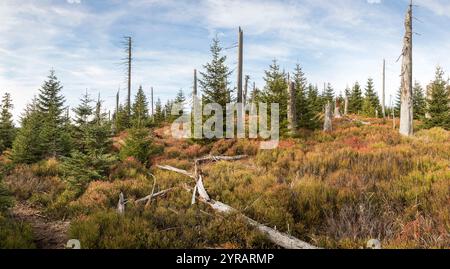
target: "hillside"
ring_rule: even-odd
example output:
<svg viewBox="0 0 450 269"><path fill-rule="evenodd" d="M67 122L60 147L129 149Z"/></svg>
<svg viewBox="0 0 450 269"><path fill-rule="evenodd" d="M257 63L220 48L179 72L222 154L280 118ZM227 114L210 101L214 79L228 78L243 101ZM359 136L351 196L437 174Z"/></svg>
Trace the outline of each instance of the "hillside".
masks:
<svg viewBox="0 0 450 269"><path fill-rule="evenodd" d="M449 248L450 239L450 132L438 128L420 131L410 138L401 137L392 127L392 123L377 119L343 119L334 120L335 131L328 133L320 131L310 132L298 138L283 139L276 150L258 150L258 140L223 140L198 143L191 140L176 140L171 138L168 126L152 130L150 135L154 145L163 150L151 158L149 169L131 157L110 167L107 179L90 182L82 194L76 195L64 179L60 161L52 159L32 165L22 165L10 168L4 177L4 182L18 203L27 203L53 221L65 220L70 222L67 237L79 239L83 248L272 248L277 247L246 221L242 214L276 230L322 248L364 248L369 239L380 239L383 248ZM193 172L195 159L206 155L223 156L248 155L243 160L209 162L201 167L204 186L211 198L231 206L239 211L230 215L218 214L207 205L198 201L192 206L192 193L186 190L194 187L195 182L187 176L160 169L156 165L167 165ZM126 199L124 215L118 214L117 207L120 192ZM166 190L163 194L151 200L136 204L135 200ZM127 136L126 132L114 139L116 151L122 146ZM362 125L359 120L371 123ZM3 160L3 166L8 166L7 161Z"/></svg>

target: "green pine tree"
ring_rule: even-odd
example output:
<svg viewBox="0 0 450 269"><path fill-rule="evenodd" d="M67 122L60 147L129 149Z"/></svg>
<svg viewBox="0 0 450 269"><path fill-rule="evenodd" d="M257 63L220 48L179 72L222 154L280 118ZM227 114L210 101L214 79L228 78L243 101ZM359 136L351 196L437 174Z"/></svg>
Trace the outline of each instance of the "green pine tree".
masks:
<svg viewBox="0 0 450 269"><path fill-rule="evenodd" d="M295 87L296 93L296 101L297 123L298 128L308 128L309 122L309 118L308 120L309 113L307 99L307 80L301 67L298 63L295 68L294 77Z"/></svg>
<svg viewBox="0 0 450 269"><path fill-rule="evenodd" d="M329 102L333 104L333 103L335 96L335 92L330 83L329 82L324 90L323 95L323 103L324 105Z"/></svg>
<svg viewBox="0 0 450 269"><path fill-rule="evenodd" d="M132 157L144 164L148 164L150 157L162 151L158 147L153 146L150 135L150 131L144 127L140 129L131 129L128 136L125 140L125 144L120 151L120 159L124 160L130 157Z"/></svg>
<svg viewBox="0 0 450 269"><path fill-rule="evenodd" d="M261 101L267 104L270 112L270 104L277 103L279 104L280 114L279 112L280 120L280 129L282 133L286 132L288 124L287 117L288 94L287 90L286 73L280 70L280 67L275 59L269 67L269 70L266 70L264 79L266 84L262 93L261 94Z"/></svg>
<svg viewBox="0 0 450 269"><path fill-rule="evenodd" d="M365 89L365 97L363 103L363 109L362 107L363 114L369 117L375 117L376 115L381 116L381 107L378 95L377 94L374 87L374 83L372 78L369 78Z"/></svg>
<svg viewBox="0 0 450 269"><path fill-rule="evenodd" d="M135 128L141 128L145 127L148 123L149 117L148 103L147 98L142 88L142 86L140 86L137 93L135 97L135 100L132 106L132 127Z"/></svg>
<svg viewBox="0 0 450 269"><path fill-rule="evenodd" d="M11 112L13 108L11 96L9 93L5 93L2 99L0 115L0 152L2 152L6 149L11 148L13 143L16 131L13 121L13 116Z"/></svg>
<svg viewBox="0 0 450 269"><path fill-rule="evenodd" d="M416 81L414 86L413 89L413 107L414 119L419 120L424 119L426 112L426 99L424 94L423 89L419 82Z"/></svg>
<svg viewBox="0 0 450 269"><path fill-rule="evenodd" d="M42 114L42 126L37 131L40 129L41 141L44 151L43 153L44 157L55 157L67 154L70 149L68 147L68 137L64 129L65 119L64 115L65 109L64 105L65 101L63 96L61 94L62 87L56 76L54 71L52 70L40 90L37 101L38 112Z"/></svg>
<svg viewBox="0 0 450 269"><path fill-rule="evenodd" d="M364 97L363 99L361 88L358 82L356 82L351 91L349 98L349 103L348 107L349 113L358 114L362 112Z"/></svg>
<svg viewBox="0 0 450 269"><path fill-rule="evenodd" d="M162 103L159 97L155 105L155 112L153 116L153 120L156 125L162 124L164 121L164 112L162 107Z"/></svg>
<svg viewBox="0 0 450 269"><path fill-rule="evenodd" d="M40 133L39 133L42 126L43 119L42 115L39 111L37 105L37 100L35 97L32 102L28 104L23 115L21 119L21 126L13 143L11 156L13 161L17 163L33 163L38 161L42 159L44 150L42 146Z"/></svg>
<svg viewBox="0 0 450 269"><path fill-rule="evenodd" d="M307 98L307 108L308 108L306 117L306 128L309 129L313 130L318 128L322 125L319 119L323 108L322 105L322 101L320 96L319 95L319 90L317 86L313 86L311 83L308 87Z"/></svg>
<svg viewBox="0 0 450 269"><path fill-rule="evenodd" d="M204 72L200 72L201 78L199 80L199 84L203 92L203 101L205 104L210 103L216 103L221 105L225 112L226 104L231 103L231 94L232 90L228 86L227 78L231 73L225 63L227 58L226 56L222 55L222 49L219 40L215 38L210 48L212 55L212 60L208 63L203 66L205 70Z"/></svg>
<svg viewBox="0 0 450 269"><path fill-rule="evenodd" d="M435 79L430 86L430 100L428 100L428 113L430 118L425 121L425 125L429 128L437 127L441 127L450 130L450 109L449 102L450 94L448 90L448 81L444 80L444 72L441 67L437 67L436 72Z"/></svg>
<svg viewBox="0 0 450 269"><path fill-rule="evenodd" d="M401 88L399 88L397 92L395 102L394 109L394 113L395 117L399 117L400 116L401 106Z"/></svg>

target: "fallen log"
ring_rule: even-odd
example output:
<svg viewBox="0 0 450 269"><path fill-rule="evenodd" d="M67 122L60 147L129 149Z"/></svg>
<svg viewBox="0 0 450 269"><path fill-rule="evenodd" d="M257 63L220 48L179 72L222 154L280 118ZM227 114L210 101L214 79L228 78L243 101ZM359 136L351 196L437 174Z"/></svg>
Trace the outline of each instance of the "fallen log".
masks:
<svg viewBox="0 0 450 269"><path fill-rule="evenodd" d="M208 205L217 212L224 214L238 213L240 215L252 226L253 226L261 232L266 235L269 240L273 243L281 247L288 249L318 249L318 248L310 244L300 240L294 237L278 231L267 226L263 225L252 219L242 214L237 210L221 202L210 199L203 185L202 178L201 174L199 174L199 178L196 185L193 189L184 184L186 190L194 192L193 199L194 201L195 197L195 192L197 192L198 190L199 196L198 200ZM184 170L177 169L175 170L184 175L191 174ZM169 171L175 171L173 168Z"/></svg>
<svg viewBox="0 0 450 269"><path fill-rule="evenodd" d="M160 196L162 196L173 190L173 188L169 188L171 189L164 190L147 196L142 198L135 201L135 203L139 203L148 201L154 198L156 198Z"/></svg>
<svg viewBox="0 0 450 269"><path fill-rule="evenodd" d="M170 166L166 165L162 166L161 165L157 165L157 167L163 170L171 171L174 172L179 173L191 178L195 179L195 177L194 175L190 173L185 170L180 169Z"/></svg>
<svg viewBox="0 0 450 269"><path fill-rule="evenodd" d="M209 155L211 156L206 156L195 160L195 162L200 164L200 163L208 161L231 161L240 160L248 157L247 155L229 156L215 156Z"/></svg>

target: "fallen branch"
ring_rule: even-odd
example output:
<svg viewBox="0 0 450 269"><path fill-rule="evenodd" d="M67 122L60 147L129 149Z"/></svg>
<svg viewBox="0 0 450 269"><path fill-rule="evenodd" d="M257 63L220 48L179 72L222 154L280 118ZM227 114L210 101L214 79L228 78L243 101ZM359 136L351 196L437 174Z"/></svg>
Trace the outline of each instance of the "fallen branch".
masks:
<svg viewBox="0 0 450 269"><path fill-rule="evenodd" d="M147 196L142 198L135 201L135 203L139 203L147 201L151 201L151 199L156 198L160 196L162 196L173 190L173 188L169 188L171 189L164 190Z"/></svg>
<svg viewBox="0 0 450 269"><path fill-rule="evenodd" d="M157 165L157 167L163 170L171 171L174 172L179 173L191 178L195 179L195 177L194 175L190 173L185 170L180 169L170 166L166 165L162 166L161 165Z"/></svg>
<svg viewBox="0 0 450 269"><path fill-rule="evenodd" d="M240 160L248 157L247 155L231 156L214 156L210 155L210 156L203 157L195 160L195 162L200 164L200 163L208 161L229 161Z"/></svg>
<svg viewBox="0 0 450 269"><path fill-rule="evenodd" d="M203 182L201 174L199 174L198 180L196 185L193 189L184 184L185 188L189 191L193 191L194 193L193 199L195 199L195 192L198 191L199 192L199 196L198 200L208 205L217 212L224 214L238 213L251 225L258 229L261 232L266 235L269 240L273 243L284 248L289 249L319 249L312 245L298 239L294 237L278 231L267 226L263 225L248 217L240 213L235 209L223 203L210 199L205 189L204 190ZM169 171L177 171L177 172L185 175L187 174L191 175L187 171L179 169L172 169Z"/></svg>

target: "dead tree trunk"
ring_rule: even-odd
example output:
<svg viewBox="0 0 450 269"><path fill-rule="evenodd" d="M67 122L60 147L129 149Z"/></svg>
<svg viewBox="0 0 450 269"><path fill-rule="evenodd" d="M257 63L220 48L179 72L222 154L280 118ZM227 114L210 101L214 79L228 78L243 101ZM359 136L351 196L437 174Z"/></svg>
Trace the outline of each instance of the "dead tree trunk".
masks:
<svg viewBox="0 0 450 269"><path fill-rule="evenodd" d="M244 92L243 100L244 106L247 102L248 96L248 82L250 78L248 75L246 76L245 77Z"/></svg>
<svg viewBox="0 0 450 269"><path fill-rule="evenodd" d="M348 115L348 111L349 99L347 95L345 96L344 105L344 116L347 116Z"/></svg>
<svg viewBox="0 0 450 269"><path fill-rule="evenodd" d="M152 86L151 88L151 114L153 117L154 113L154 91Z"/></svg>
<svg viewBox="0 0 450 269"><path fill-rule="evenodd" d="M402 64L401 83L401 99L400 130L400 134L407 136L413 135L413 116L412 83L412 33L413 35L412 28L412 0L407 13L405 20L405 32L402 56L403 56Z"/></svg>
<svg viewBox="0 0 450 269"><path fill-rule="evenodd" d="M382 115L384 119L386 118L386 114L385 99L385 95L386 77L386 62L384 58L383 60L383 70L382 93Z"/></svg>
<svg viewBox="0 0 450 269"><path fill-rule="evenodd" d="M241 28L239 26L238 43L238 59L237 78L237 92L238 98L237 102L242 104L243 92L243 43L243 32Z"/></svg>
<svg viewBox="0 0 450 269"><path fill-rule="evenodd" d="M340 105L339 100L336 100L335 103L334 113L334 117L338 119L341 118L342 118L340 111Z"/></svg>
<svg viewBox="0 0 450 269"><path fill-rule="evenodd" d="M127 102L128 116L132 115L131 114L131 82L132 62L132 37L126 37L127 43L127 60L128 70L127 74L128 90Z"/></svg>
<svg viewBox="0 0 450 269"><path fill-rule="evenodd" d="M121 193L120 192L119 199L117 207L117 212L122 215L125 213L125 202L126 204L125 200L124 195L125 194Z"/></svg>
<svg viewBox="0 0 450 269"><path fill-rule="evenodd" d="M288 107L288 125L289 131L293 134L295 134L297 129L296 104L296 100L295 83L290 81L288 81L288 92L289 96Z"/></svg>
<svg viewBox="0 0 450 269"><path fill-rule="evenodd" d="M202 162L212 160L212 161L219 160L229 160L240 159L246 156L226 157L209 156L195 161L195 171L193 175L187 171L168 166L158 166L159 168L180 173L188 176L196 180L195 188L193 189L185 185L186 190L193 191L193 203L196 199L210 206L214 210L219 213L226 214L239 213L237 210L225 204L210 198L203 184L203 178L201 172L198 168L198 165ZM287 234L278 231L262 224L242 214L239 214L252 226L253 226L266 236L273 243L287 249L319 249L312 245ZM198 191L198 198L196 194Z"/></svg>
<svg viewBox="0 0 450 269"><path fill-rule="evenodd" d="M332 130L332 117L331 104L329 101L325 107L325 114L324 127L324 131L327 132L331 132Z"/></svg>

